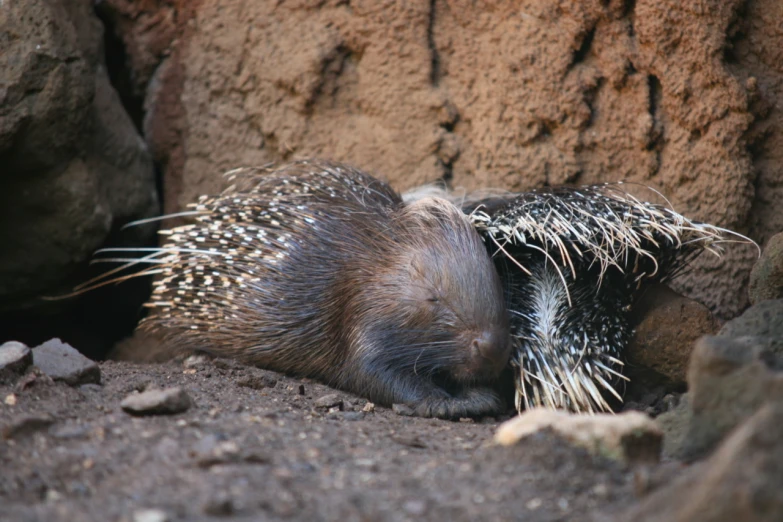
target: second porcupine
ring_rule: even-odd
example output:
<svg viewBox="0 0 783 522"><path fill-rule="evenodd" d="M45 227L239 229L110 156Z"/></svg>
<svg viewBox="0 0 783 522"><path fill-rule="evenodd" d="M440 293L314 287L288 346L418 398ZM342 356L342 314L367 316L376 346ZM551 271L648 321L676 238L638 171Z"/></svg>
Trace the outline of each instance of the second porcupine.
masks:
<svg viewBox="0 0 783 522"><path fill-rule="evenodd" d="M484 385L506 368L510 352L510 334L501 283L478 235L461 209L440 198L425 198L407 206L389 186L368 175L344 165L301 160L275 169L239 169L230 174L235 185L216 197L203 197L193 209L194 223L161 232L169 236L169 242L143 259L154 266L145 272L158 274L148 306L152 310L139 327L160 335L167 346L228 356L271 370L315 378L334 387L362 395L380 404L408 403L416 415L452 418L500 413L504 404L496 392Z"/></svg>
<svg viewBox="0 0 783 522"><path fill-rule="evenodd" d="M420 187L402 196L408 202L427 196L438 195L461 205L485 241L504 284L510 316L512 347L511 363L516 383L516 406L518 410L541 406L587 412L612 411L604 392L622 401L617 385L628 378L623 375L624 353L632 334L629 312L648 285L671 279L703 250L720 255L721 243L733 240L754 243L738 233L689 219L666 206L639 200L630 194L622 182L601 185L549 187L518 193L493 190L461 195L433 186Z"/></svg>

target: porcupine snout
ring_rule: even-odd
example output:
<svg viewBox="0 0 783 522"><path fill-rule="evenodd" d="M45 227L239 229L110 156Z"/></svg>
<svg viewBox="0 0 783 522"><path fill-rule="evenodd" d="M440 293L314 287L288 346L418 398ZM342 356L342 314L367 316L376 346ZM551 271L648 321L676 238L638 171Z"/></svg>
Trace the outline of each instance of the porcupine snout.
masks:
<svg viewBox="0 0 783 522"><path fill-rule="evenodd" d="M477 375L490 377L498 375L507 364L510 356L511 346L509 334L507 329L496 329L494 330L486 330L478 334L470 343L473 371Z"/></svg>

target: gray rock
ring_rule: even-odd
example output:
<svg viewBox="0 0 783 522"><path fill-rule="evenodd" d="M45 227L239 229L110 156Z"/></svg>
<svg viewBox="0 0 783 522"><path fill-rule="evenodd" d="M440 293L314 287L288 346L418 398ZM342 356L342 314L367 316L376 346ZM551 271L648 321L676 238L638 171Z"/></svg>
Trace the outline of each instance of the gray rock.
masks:
<svg viewBox="0 0 783 522"><path fill-rule="evenodd" d="M763 406L745 423L731 434L707 461L689 468L671 484L652 493L633 508L618 516L617 521L632 520L650 522L688 522L697 520L701 522L770 522L783 520L783 408L783 403L775 402Z"/></svg>
<svg viewBox="0 0 783 522"><path fill-rule="evenodd" d="M751 307L741 316L725 324L716 336L702 338L696 343L691 358L687 377L689 392L680 406L658 418L660 424L665 433L664 456L690 461L702 457L712 450L727 433L746 420L767 401L783 399L783 300L767 300Z"/></svg>
<svg viewBox="0 0 783 522"><path fill-rule="evenodd" d="M33 358L32 351L25 344L15 341L10 341L0 345L0 378L4 373L11 374L22 374L29 366L33 364Z"/></svg>
<svg viewBox="0 0 783 522"><path fill-rule="evenodd" d="M760 258L753 267L750 276L748 292L751 304L757 304L764 300L783 298L783 233L778 233L769 239Z"/></svg>
<svg viewBox="0 0 783 522"><path fill-rule="evenodd" d="M739 337L746 336L783 338L783 299L776 299L763 301L749 308L740 316L726 323L719 331L717 335L724 337Z"/></svg>
<svg viewBox="0 0 783 522"><path fill-rule="evenodd" d="M33 349L33 361L36 366L55 381L62 381L72 386L77 386L90 383L99 384L101 377L100 370L97 364L83 355L74 348L58 339L53 339Z"/></svg>
<svg viewBox="0 0 783 522"><path fill-rule="evenodd" d="M150 154L112 86L103 65L103 26L94 13L91 2L70 2L62 0L31 0L23 2L4 2L0 19L0 33L17 35L3 40L3 65L0 69L0 209L0 243L4 248L0 260L0 310L28 310L31 316L37 310L75 306L73 301L42 302L38 296L62 293L71 286L64 281L74 274L76 265L89 259L118 223L155 214L157 210L153 165ZM153 227L139 227L125 236L140 243L153 236Z"/></svg>
<svg viewBox="0 0 783 522"><path fill-rule="evenodd" d="M190 408L193 404L191 398L180 386L163 390L150 390L142 393L132 394L125 398L121 403L121 408L126 412L133 415L158 415L175 414L183 412Z"/></svg>

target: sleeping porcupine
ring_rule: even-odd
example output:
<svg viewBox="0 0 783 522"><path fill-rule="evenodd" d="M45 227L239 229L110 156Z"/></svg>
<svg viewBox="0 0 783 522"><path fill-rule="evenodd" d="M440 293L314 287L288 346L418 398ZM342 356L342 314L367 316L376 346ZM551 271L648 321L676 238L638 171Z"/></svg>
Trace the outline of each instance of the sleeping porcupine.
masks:
<svg viewBox="0 0 783 522"><path fill-rule="evenodd" d="M505 193L459 197L435 189L421 188L404 195L405 201L413 201L426 194L438 194L460 204L483 237L503 281L510 317L513 344L511 364L515 371L517 409L542 406L588 412L612 410L601 391L606 391L622 400L615 387L622 378L622 357L631 335L628 313L645 286L670 279L694 257L705 249L719 255L724 232L752 242L736 233L688 219L666 207L638 200L622 189L622 183L589 186L547 188L519 194Z"/></svg>
<svg viewBox="0 0 783 522"><path fill-rule="evenodd" d="M131 276L158 274L148 306L152 310L138 328L160 332L167 345L232 357L274 371L315 378L337 388L354 392L380 404L406 403L419 415L451 418L492 414L502 410L502 399L484 384L507 367L510 351L509 325L500 280L475 229L458 207L443 199L425 198L408 205L386 184L346 165L300 160L274 169L238 169L227 174L234 185L216 197L202 197L190 213L196 222L164 232L169 242L140 260L129 260L127 267L143 261L153 267Z"/></svg>

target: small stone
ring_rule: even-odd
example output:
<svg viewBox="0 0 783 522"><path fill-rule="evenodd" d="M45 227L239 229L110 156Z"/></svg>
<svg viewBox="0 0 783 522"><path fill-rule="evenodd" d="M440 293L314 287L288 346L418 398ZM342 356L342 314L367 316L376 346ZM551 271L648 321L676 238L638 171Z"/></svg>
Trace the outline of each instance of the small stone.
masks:
<svg viewBox="0 0 783 522"><path fill-rule="evenodd" d="M198 366L202 366L208 363L209 359L204 355L198 354L200 355L192 355L187 357L183 362L183 366L186 368L193 368Z"/></svg>
<svg viewBox="0 0 783 522"><path fill-rule="evenodd" d="M368 469L377 470L378 466L376 460L369 458L359 458L354 461L354 464L358 467L366 468Z"/></svg>
<svg viewBox="0 0 783 522"><path fill-rule="evenodd" d="M502 445L512 445L528 436L546 429L550 429L570 443L582 447L595 454L601 455L615 460L632 463L645 462L655 462L659 461L663 434L652 419L642 413L631 411L616 415L606 414L589 415L583 414L573 414L541 408L536 408L524 412L520 415L502 424L495 433L495 442Z"/></svg>
<svg viewBox="0 0 783 522"><path fill-rule="evenodd" d="M14 341L10 341L0 345L0 377L4 374L14 374L19 375L23 373L29 366L33 364L33 358L32 351L25 345L19 342Z"/></svg>
<svg viewBox="0 0 783 522"><path fill-rule="evenodd" d="M158 509L142 509L134 512L133 517L133 522L168 522L169 518L165 511Z"/></svg>
<svg viewBox="0 0 783 522"><path fill-rule="evenodd" d="M415 516L420 516L424 515L427 509L427 503L423 500L408 500L403 505L403 510L409 514Z"/></svg>
<svg viewBox="0 0 783 522"><path fill-rule="evenodd" d="M62 381L69 385L74 386L89 383L99 384L101 376L98 365L67 344L57 339L53 339L33 349L33 362L39 369L56 381Z"/></svg>
<svg viewBox="0 0 783 522"><path fill-rule="evenodd" d="M274 388L278 380L265 374L260 375L250 375L237 381L238 386L246 387L257 390L268 388Z"/></svg>
<svg viewBox="0 0 783 522"><path fill-rule="evenodd" d="M17 399L16 395L12 393L12 394L7 395L4 399L4 404L9 405L7 406L12 406L16 405L17 401Z"/></svg>
<svg viewBox="0 0 783 522"><path fill-rule="evenodd" d="M14 420L2 428L2 438L6 440L28 435L32 433L46 429L54 423L55 419L48 415L24 415Z"/></svg>
<svg viewBox="0 0 783 522"><path fill-rule="evenodd" d="M190 453L195 459L195 465L201 468L209 468L213 466L239 462L256 463L262 464L268 462L269 458L265 455L255 452L242 452L238 444L234 441L229 440L219 441L217 436L213 434L209 434L199 441L193 448Z"/></svg>
<svg viewBox="0 0 783 522"><path fill-rule="evenodd" d="M234 513L235 509L232 499L227 495L220 495L208 500L203 507L203 512L208 515L213 516L228 516Z"/></svg>
<svg viewBox="0 0 783 522"><path fill-rule="evenodd" d="M163 390L150 390L142 393L132 394L125 398L121 403L121 407L125 412L135 415L148 415L175 414L183 412L190 408L193 404L188 394L182 388L177 387Z"/></svg>
<svg viewBox="0 0 783 522"><path fill-rule="evenodd" d="M403 416L414 416L414 411L410 406L403 404L392 404L392 411L398 415Z"/></svg>
<svg viewBox="0 0 783 522"><path fill-rule="evenodd" d="M371 413L375 411L375 404L371 402L368 402L363 406L362 411L366 413Z"/></svg>
<svg viewBox="0 0 783 522"><path fill-rule="evenodd" d="M409 447L423 449L427 448L427 445L418 437L414 435L393 435L391 439L398 443Z"/></svg>
<svg viewBox="0 0 783 522"><path fill-rule="evenodd" d="M314 406L317 408L328 408L337 407L342 409L343 403L343 399L337 394L328 394L318 398L314 402Z"/></svg>
<svg viewBox="0 0 783 522"><path fill-rule="evenodd" d="M597 483L592 489L592 493L598 497L604 499L608 497L609 491L608 486L604 483Z"/></svg>
<svg viewBox="0 0 783 522"><path fill-rule="evenodd" d="M527 509L532 511L536 510L541 507L542 503L543 503L541 499L539 498L534 498L532 499L526 503L526 507Z"/></svg>

